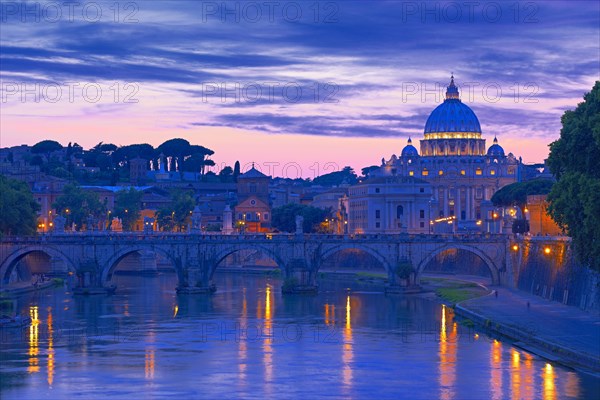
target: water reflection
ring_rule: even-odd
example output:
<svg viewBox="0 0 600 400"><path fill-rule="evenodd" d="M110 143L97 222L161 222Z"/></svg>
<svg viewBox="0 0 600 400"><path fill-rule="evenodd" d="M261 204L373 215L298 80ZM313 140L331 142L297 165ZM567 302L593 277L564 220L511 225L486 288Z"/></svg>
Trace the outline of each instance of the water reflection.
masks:
<svg viewBox="0 0 600 400"><path fill-rule="evenodd" d="M34 373L39 372L39 326L40 322L38 316L38 306L30 306L29 311L31 321L29 329L29 362L28 373Z"/></svg>
<svg viewBox="0 0 600 400"><path fill-rule="evenodd" d="M521 384L520 367L520 353L513 348L511 351L512 358L511 373L511 398L518 400L523 398L520 395Z"/></svg>
<svg viewBox="0 0 600 400"><path fill-rule="evenodd" d="M543 374L543 384L544 390L543 392L544 396L544 400L555 400L556 396L555 379L556 379L554 369L552 365L548 363L546 363Z"/></svg>
<svg viewBox="0 0 600 400"><path fill-rule="evenodd" d="M241 386L245 386L246 382L247 356L247 341L242 337L238 342L238 381ZM247 329L247 319L248 321L247 313L248 309L247 304L246 288L243 288L242 311L241 316L239 321L240 333L245 329Z"/></svg>
<svg viewBox="0 0 600 400"><path fill-rule="evenodd" d="M452 309L417 298L386 297L382 294L360 292L355 286L350 294L344 292L345 284L334 289L323 284L321 293L312 297L283 297L278 294L281 282L272 278L230 275L218 278L217 285L221 289L215 296L182 297L160 291L167 281L161 278L122 277L128 292L111 296L73 297L57 290L46 295L19 298L16 312L30 314L32 321L23 331L4 330L0 332L6 340L0 347L0 398L88 398L110 397L115 393L129 393L134 387L140 398L164 397L166 393L183 398L242 398L305 398L376 398L479 399L503 398L527 399L595 398L599 380L546 363L524 351L501 342L495 342L483 333L460 335L461 325L456 325ZM203 327L221 326L238 329L234 337L229 331L224 341L216 331L209 341L200 340ZM301 334L293 341L294 330L288 331L287 340L281 333L292 322ZM399 325L407 335L397 335ZM161 293L150 300L148 293ZM198 374L198 365L207 367ZM126 335L134 328L136 335ZM307 374L297 374L299 368Z"/></svg>
<svg viewBox="0 0 600 400"><path fill-rule="evenodd" d="M273 366L272 331L272 321L271 286L267 285L265 292L265 311L263 335L264 335L263 348L263 362L265 370L265 381L267 390L270 391L270 383L272 379Z"/></svg>
<svg viewBox="0 0 600 400"><path fill-rule="evenodd" d="M324 323L328 326L335 325L335 305L331 304L326 304L324 305L325 311Z"/></svg>
<svg viewBox="0 0 600 400"><path fill-rule="evenodd" d="M491 355L490 360L490 369L491 373L490 384L492 395L492 399L502 399L502 372L503 374L502 365L502 346L499 341L494 339L492 343Z"/></svg>
<svg viewBox="0 0 600 400"><path fill-rule="evenodd" d="M342 354L343 372L343 383L347 391L351 389L353 374L352 364L354 356L353 351L353 339L352 335L351 312L350 296L348 294L346 301L346 315L345 324L343 332L343 350Z"/></svg>
<svg viewBox="0 0 600 400"><path fill-rule="evenodd" d="M457 326L453 319L453 312L444 305L442 305L440 333L439 348L439 355L440 359L439 370L440 398L446 400L455 398L454 384L456 379L456 365L457 343ZM447 324L452 324L452 328L449 334L447 332Z"/></svg>
<svg viewBox="0 0 600 400"><path fill-rule="evenodd" d="M53 383L54 379L54 357L55 353L54 346L54 333L52 311L52 307L47 308L48 313L47 320L48 337L47 370L47 381L49 386L51 387Z"/></svg>

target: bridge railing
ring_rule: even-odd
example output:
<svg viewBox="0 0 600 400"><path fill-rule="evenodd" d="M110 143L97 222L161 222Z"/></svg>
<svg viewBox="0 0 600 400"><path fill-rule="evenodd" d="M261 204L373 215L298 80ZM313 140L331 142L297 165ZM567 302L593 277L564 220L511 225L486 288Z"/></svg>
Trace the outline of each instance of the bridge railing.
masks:
<svg viewBox="0 0 600 400"><path fill-rule="evenodd" d="M10 243L73 242L125 241L183 241L198 242L213 241L217 242L230 241L263 241L267 240L282 241L366 241L372 242L377 241L387 242L392 241L402 242L411 241L420 241L424 242L439 241L449 242L456 241L484 241L497 242L512 238L512 234L463 233L455 234L410 234L406 233L398 234L298 234L280 233L246 234L234 234L230 235L197 233L129 232L71 232L58 234L54 233L41 234L34 236L5 236L0 238L0 242ZM547 240L552 238L543 237Z"/></svg>

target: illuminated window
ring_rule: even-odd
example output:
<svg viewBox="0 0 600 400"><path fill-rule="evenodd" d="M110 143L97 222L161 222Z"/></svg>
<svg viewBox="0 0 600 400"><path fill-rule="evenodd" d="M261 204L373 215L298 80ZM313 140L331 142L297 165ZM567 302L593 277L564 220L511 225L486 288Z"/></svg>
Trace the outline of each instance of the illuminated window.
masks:
<svg viewBox="0 0 600 400"><path fill-rule="evenodd" d="M490 170L490 175L495 175L496 173L496 171L494 170Z"/></svg>
<svg viewBox="0 0 600 400"><path fill-rule="evenodd" d="M423 177L424 176L428 176L428 171L425 167L422 172Z"/></svg>
<svg viewBox="0 0 600 400"><path fill-rule="evenodd" d="M409 171L409 176L413 176L414 175L414 171L410 170L412 171Z"/></svg>
<svg viewBox="0 0 600 400"><path fill-rule="evenodd" d="M438 174L441 176L441 174L442 176L444 172L442 171L444 170L439 170Z"/></svg>
<svg viewBox="0 0 600 400"><path fill-rule="evenodd" d="M482 171L481 168L477 168L475 174L478 175L482 175Z"/></svg>
<svg viewBox="0 0 600 400"><path fill-rule="evenodd" d="M464 176L465 174L466 176L466 171L464 170L462 170L461 169L460 174Z"/></svg>

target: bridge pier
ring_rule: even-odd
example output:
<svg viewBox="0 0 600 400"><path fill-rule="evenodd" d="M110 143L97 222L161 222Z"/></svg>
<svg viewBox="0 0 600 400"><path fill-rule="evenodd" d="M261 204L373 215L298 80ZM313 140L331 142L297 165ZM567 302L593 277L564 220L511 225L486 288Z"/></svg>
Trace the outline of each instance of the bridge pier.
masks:
<svg viewBox="0 0 600 400"><path fill-rule="evenodd" d="M388 283L385 288L385 294L405 294L418 293L422 291L422 287L417 283L417 272L413 266L412 260L404 259L397 262L395 268L388 269Z"/></svg>
<svg viewBox="0 0 600 400"><path fill-rule="evenodd" d="M115 293L116 285L103 285L100 270L96 262L92 261L85 261L81 263L76 276L76 286L72 288L73 295L86 295L109 294Z"/></svg>
<svg viewBox="0 0 600 400"><path fill-rule="evenodd" d="M282 287L282 293L287 294L316 294L318 291L318 286L316 283L316 274L314 270L308 267L305 259L298 258L294 258L285 266L284 273L284 281Z"/></svg>
<svg viewBox="0 0 600 400"><path fill-rule="evenodd" d="M208 264L204 263L203 268L200 267L200 263L194 263L196 264L191 266L187 269L182 281L176 289L177 294L211 294L216 292L216 285L212 282Z"/></svg>

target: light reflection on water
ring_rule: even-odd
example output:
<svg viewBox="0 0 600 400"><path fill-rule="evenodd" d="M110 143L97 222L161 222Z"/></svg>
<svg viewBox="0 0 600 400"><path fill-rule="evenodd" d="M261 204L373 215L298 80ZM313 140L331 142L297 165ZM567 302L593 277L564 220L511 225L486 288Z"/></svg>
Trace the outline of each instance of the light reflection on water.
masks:
<svg viewBox="0 0 600 400"><path fill-rule="evenodd" d="M548 363L523 351L456 323L452 309L418 298L387 297L372 290L362 292L355 286L350 293L342 289L349 284L323 283L318 296L281 296L279 280L258 276L219 275L216 282L220 290L215 296L177 296L173 291L175 276L165 275L158 278L119 276L119 293L105 297L69 297L57 290L18 299L20 311L33 319L22 332L2 329L1 338L0 394L2 398L66 398L78 394L84 398L109 396L115 398L165 396L218 398L227 397L265 398L274 396L315 398L320 396L356 398L372 397L466 399L541 399L588 398L598 391L599 380Z"/></svg>

